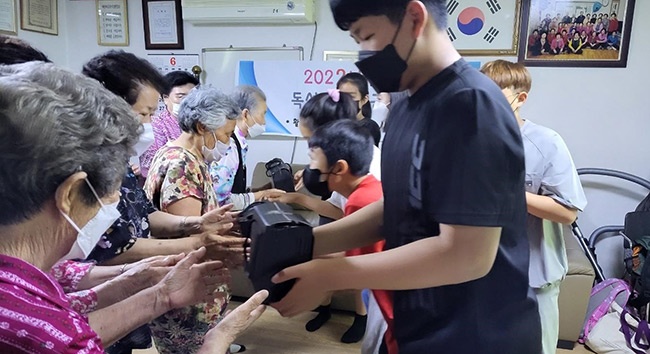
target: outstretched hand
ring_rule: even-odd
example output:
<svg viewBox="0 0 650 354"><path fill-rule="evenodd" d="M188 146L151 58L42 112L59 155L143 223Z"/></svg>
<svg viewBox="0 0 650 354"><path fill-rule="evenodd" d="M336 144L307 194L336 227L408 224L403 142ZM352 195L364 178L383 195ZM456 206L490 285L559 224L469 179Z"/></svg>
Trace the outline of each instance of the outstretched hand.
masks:
<svg viewBox="0 0 650 354"><path fill-rule="evenodd" d="M269 294L267 290L261 290L255 294L245 302L232 311L226 314L222 321L217 324L214 328L207 333L204 339L204 344L198 353L224 353L230 344L253 323L262 315L266 308L262 303L267 298Z"/></svg>
<svg viewBox="0 0 650 354"><path fill-rule="evenodd" d="M227 267L232 268L241 266L244 261L244 247L246 242L245 238L237 236L224 236L211 232L206 232L196 237L201 237L201 245L207 249L206 255L207 259L223 261Z"/></svg>
<svg viewBox="0 0 650 354"><path fill-rule="evenodd" d="M190 253L177 263L167 275L161 280L162 293L166 298L167 304L169 309L174 309L205 302L210 302L221 295L215 291L221 285L230 281L230 275L228 270L223 267L223 263L219 261L210 261L199 263L206 254L206 249L203 247Z"/></svg>
<svg viewBox="0 0 650 354"><path fill-rule="evenodd" d="M233 206L232 204L228 204L204 214L201 218L201 227L200 231L204 232L208 231L213 232L220 234L225 234L232 229L234 225L237 213L230 212Z"/></svg>

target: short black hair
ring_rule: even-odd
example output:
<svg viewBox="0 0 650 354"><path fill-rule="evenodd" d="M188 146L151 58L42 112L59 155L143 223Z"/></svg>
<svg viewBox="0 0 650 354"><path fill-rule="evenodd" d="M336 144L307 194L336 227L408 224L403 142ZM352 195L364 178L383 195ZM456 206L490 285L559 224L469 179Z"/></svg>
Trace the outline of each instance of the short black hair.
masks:
<svg viewBox="0 0 650 354"><path fill-rule="evenodd" d="M83 66L82 74L98 81L108 90L121 97L130 105L134 105L143 85L150 85L157 91L162 94L166 89L166 83L161 73L149 62L132 54L119 50L111 50L92 59Z"/></svg>
<svg viewBox="0 0 650 354"><path fill-rule="evenodd" d="M330 5L335 22L340 29L347 31L351 24L363 17L370 16L387 16L392 23L397 24L403 19L407 5L413 0L330 0ZM447 0L420 0L426 7L431 17L439 30L447 28L447 13L446 4Z"/></svg>
<svg viewBox="0 0 650 354"><path fill-rule="evenodd" d="M52 62L44 53L34 48L26 42L15 37L0 35L0 64L5 65L19 64L33 61Z"/></svg>
<svg viewBox="0 0 650 354"><path fill-rule="evenodd" d="M350 94L340 92L340 97L338 102L334 102L328 93L321 93L314 96L305 103L300 112L300 118L303 122L305 126L313 132L322 126L336 120L347 119L356 120L358 110L358 106Z"/></svg>
<svg viewBox="0 0 650 354"><path fill-rule="evenodd" d="M200 83L200 82L194 75L186 71L178 70L180 71L173 71L165 75L164 78L166 82L166 90L160 93L165 95L169 95L174 88L179 86L183 86L188 84L192 84L197 87Z"/></svg>
<svg viewBox="0 0 650 354"><path fill-rule="evenodd" d="M362 99L369 95L369 85L367 79L362 74L355 72L350 72L339 79L336 85L337 89L340 89L340 86L347 83L354 85L359 91ZM361 109L364 118L371 118L372 114L372 108L369 99Z"/></svg>
<svg viewBox="0 0 650 354"><path fill-rule="evenodd" d="M339 120L328 124L317 129L309 140L308 144L310 148L320 148L323 152L327 159L328 166L333 166L338 160L344 160L349 164L350 173L354 176L363 176L368 174L372 160L374 149L373 140L368 130L357 121L353 120Z"/></svg>

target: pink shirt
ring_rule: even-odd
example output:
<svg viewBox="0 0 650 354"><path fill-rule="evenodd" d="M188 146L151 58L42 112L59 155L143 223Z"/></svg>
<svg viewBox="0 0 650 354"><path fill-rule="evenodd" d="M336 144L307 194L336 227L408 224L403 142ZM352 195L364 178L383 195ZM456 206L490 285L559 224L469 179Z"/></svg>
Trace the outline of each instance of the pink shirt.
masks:
<svg viewBox="0 0 650 354"><path fill-rule="evenodd" d="M81 279L89 273L95 266L95 262L79 262L68 260L55 264L50 271L50 275L61 285L64 290L72 308L76 311L84 315L95 310L98 303L97 295L93 289L78 291L78 286Z"/></svg>
<svg viewBox="0 0 650 354"><path fill-rule="evenodd" d="M86 319L72 309L62 287L51 277L35 267L19 259L4 255L0 255L0 353L104 353L100 338L91 328Z"/></svg>
<svg viewBox="0 0 650 354"><path fill-rule="evenodd" d="M154 135L154 142L140 157L140 165L141 175L145 177L148 175L148 171L157 151L164 146L167 142L175 140L182 134L177 118L173 116L167 109L163 109L158 115L152 117L152 121L151 122Z"/></svg>

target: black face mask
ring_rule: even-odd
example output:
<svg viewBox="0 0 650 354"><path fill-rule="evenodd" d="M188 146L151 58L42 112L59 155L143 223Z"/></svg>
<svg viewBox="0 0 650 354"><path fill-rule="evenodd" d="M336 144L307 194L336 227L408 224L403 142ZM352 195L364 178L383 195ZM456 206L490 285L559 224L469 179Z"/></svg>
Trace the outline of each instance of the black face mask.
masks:
<svg viewBox="0 0 650 354"><path fill-rule="evenodd" d="M329 189L327 180L323 181L320 180L322 174L326 174L329 175L329 173L322 173L319 169L305 168L303 175L303 182L308 191L314 195L319 196L323 198L327 198L331 195L331 191Z"/></svg>
<svg viewBox="0 0 650 354"><path fill-rule="evenodd" d="M396 50L394 43L401 28L401 21L391 43L380 51L359 51L359 61L355 64L377 92L396 92L400 91L400 84L402 76L408 67L407 62L415 46L415 41L405 61L400 57Z"/></svg>

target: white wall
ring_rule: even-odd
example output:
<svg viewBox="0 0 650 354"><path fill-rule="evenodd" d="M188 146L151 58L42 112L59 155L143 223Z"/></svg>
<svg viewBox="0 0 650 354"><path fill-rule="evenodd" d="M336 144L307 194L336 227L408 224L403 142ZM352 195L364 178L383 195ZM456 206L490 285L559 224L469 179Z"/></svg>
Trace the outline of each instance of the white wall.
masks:
<svg viewBox="0 0 650 354"><path fill-rule="evenodd" d="M572 152L577 167L603 167L623 170L650 179L650 138L650 115L646 106L650 97L645 91L650 75L646 62L650 54L650 41L645 37L650 31L650 23L640 15L650 13L650 1L637 1L627 68L530 68L534 81L529 103L523 108L524 117L553 128L563 136ZM96 28L95 1L59 1L60 36L54 37L21 31L19 35L45 51L55 61L76 71L80 70L82 64L93 56L111 48L96 45ZM314 26L259 26L199 27L185 23L186 50L175 53L200 53L202 48L236 46L304 46L307 60L311 49ZM631 210L647 192L611 179L593 179L585 179L589 205L585 213L581 214L579 224L587 235L596 227L606 224L621 224L626 212ZM332 20L327 1L319 0L318 26L313 59L320 60L324 50L357 50L356 46L346 33L337 29ZM129 1L129 24L130 46L122 48L145 57L141 1ZM264 154L290 155L287 150L293 146L292 142L276 142L268 140L258 143L264 146ZM611 258L600 255L604 264L615 263ZM610 245L604 253L614 254L619 252ZM296 161L304 161L305 156L298 151ZM483 62L492 58L478 58ZM169 51L148 51L162 53Z"/></svg>

